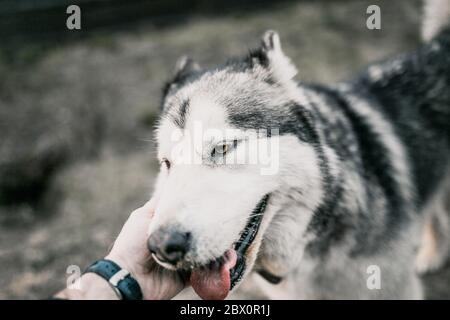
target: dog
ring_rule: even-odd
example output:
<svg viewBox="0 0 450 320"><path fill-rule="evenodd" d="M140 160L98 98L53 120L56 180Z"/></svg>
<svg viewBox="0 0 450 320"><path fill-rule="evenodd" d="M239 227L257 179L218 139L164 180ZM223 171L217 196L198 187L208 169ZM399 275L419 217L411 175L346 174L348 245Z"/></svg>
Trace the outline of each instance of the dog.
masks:
<svg viewBox="0 0 450 320"><path fill-rule="evenodd" d="M149 231L148 247L157 263L168 269L188 273L193 290L203 299L223 299L251 274L270 299L422 299L423 293L418 273L437 269L445 263L450 247L449 199L450 195L450 27L450 7L447 1L436 1L424 10L428 19L423 30L426 42L417 50L369 66L353 79L330 86L302 83L295 81L296 67L283 52L278 33L266 31L259 47L244 56L212 69L203 69L191 59L183 58L177 63L175 75L164 89L161 114L156 133L161 169L157 179L154 196L156 203L154 218ZM267 161L248 161L249 155L262 153L260 143L271 146Z"/></svg>

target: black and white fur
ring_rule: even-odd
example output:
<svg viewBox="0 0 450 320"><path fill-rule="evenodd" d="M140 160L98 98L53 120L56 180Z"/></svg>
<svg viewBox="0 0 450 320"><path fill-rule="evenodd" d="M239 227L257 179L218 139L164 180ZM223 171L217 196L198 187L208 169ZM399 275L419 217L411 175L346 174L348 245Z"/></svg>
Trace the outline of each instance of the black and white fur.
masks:
<svg viewBox="0 0 450 320"><path fill-rule="evenodd" d="M283 280L278 284L271 284L259 276L252 276L263 288L270 298L344 299L349 298L367 299L382 298L420 299L423 295L417 272L435 269L444 263L449 250L450 142L450 30L443 21L450 21L448 1L439 1L441 10L429 7L426 11L431 24L425 24L424 35L428 40L420 49L370 66L351 80L330 87L295 82L296 68L283 53L278 35L270 30L264 35L261 47L241 59L236 59L214 69L204 70L191 60L185 58L179 62L175 78L166 87L158 133L159 157L172 163L160 173L155 193L158 200L151 232L169 226L189 231L192 236L191 247L181 267L201 265L222 255L238 238L255 204L266 194L271 194L258 236L248 259L248 275L253 269ZM225 138L220 131L226 128L234 128L243 132L254 129L280 128L279 169L276 175L264 176L253 166L233 167L218 164L208 151ZM195 121L202 123L205 128L217 128L220 132L205 141L202 165L175 164L175 159L170 158L174 143L170 138L176 130L183 136L192 130ZM372 290L367 287L368 266L377 266L381 273L381 288ZM441 15L439 22L434 19L433 9ZM237 147L232 153L244 152Z"/></svg>

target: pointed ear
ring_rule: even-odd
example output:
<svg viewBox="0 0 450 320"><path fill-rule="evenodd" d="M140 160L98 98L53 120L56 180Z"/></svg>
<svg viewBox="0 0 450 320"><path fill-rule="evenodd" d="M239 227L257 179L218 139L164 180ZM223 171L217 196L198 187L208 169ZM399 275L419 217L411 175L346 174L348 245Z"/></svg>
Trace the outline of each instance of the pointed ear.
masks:
<svg viewBox="0 0 450 320"><path fill-rule="evenodd" d="M179 58L176 63L174 73L174 79L180 79L184 78L189 75L200 70L200 66L193 60L187 56L185 55Z"/></svg>
<svg viewBox="0 0 450 320"><path fill-rule="evenodd" d="M284 53L282 50L279 36L277 32L271 30L267 30L263 36L262 41L262 46L261 48L267 59L267 64L271 71L273 76L277 81L282 82L286 82L290 80L297 74L297 70L291 61Z"/></svg>
<svg viewBox="0 0 450 320"><path fill-rule="evenodd" d="M173 89L182 84L185 79L190 75L201 70L200 66L190 58L186 56L181 56L177 61L174 69L174 73L171 79L164 85L163 90L163 101L168 93Z"/></svg>

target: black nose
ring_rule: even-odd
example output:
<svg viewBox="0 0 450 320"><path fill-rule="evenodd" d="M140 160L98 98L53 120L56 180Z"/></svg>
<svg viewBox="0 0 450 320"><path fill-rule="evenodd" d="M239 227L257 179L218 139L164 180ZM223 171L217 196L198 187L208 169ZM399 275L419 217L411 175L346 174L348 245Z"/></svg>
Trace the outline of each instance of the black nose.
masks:
<svg viewBox="0 0 450 320"><path fill-rule="evenodd" d="M167 228L161 228L151 234L148 240L148 247L151 252L156 255L157 258L163 262L167 262L172 264L176 264L179 261L185 256L188 251L190 247L190 242L191 236L189 232L174 231Z"/></svg>

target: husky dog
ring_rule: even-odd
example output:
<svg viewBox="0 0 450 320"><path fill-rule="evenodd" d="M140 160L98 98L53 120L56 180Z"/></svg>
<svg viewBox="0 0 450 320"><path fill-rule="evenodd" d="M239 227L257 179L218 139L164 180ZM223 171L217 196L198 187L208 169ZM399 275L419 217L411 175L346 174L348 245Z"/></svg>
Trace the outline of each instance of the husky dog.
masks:
<svg viewBox="0 0 450 320"><path fill-rule="evenodd" d="M206 71L190 59L179 60L174 77L165 88L161 116L157 132L158 151L161 167L154 195L156 206L148 244L155 260L166 268L189 273L191 286L203 299L223 299L250 274L263 288L270 298L311 299L419 299L423 297L418 273L439 268L446 260L450 243L449 205L450 182L450 30L443 21L450 21L448 1L440 1L442 6L437 11L443 18L425 26L424 33L429 41L417 50L371 66L351 80L329 87L295 82L296 68L282 50L278 34L270 30L264 34L261 46L244 57ZM245 147L250 140L277 143L277 170L271 174L261 174L262 163L231 163L230 159L240 159L253 149ZM192 143L194 132L200 124L204 133L199 143ZM184 161L187 154L194 154L200 161ZM267 129L267 135L249 135L259 129ZM432 19L434 9L426 9Z"/></svg>

